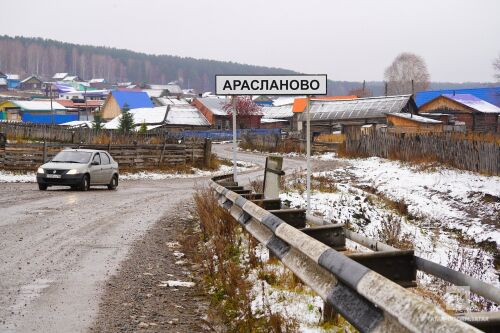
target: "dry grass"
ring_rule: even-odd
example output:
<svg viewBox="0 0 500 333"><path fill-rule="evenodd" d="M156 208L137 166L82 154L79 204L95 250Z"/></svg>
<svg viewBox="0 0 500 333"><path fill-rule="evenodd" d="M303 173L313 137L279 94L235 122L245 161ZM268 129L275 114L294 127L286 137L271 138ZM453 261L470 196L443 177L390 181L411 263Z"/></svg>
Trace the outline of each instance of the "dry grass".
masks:
<svg viewBox="0 0 500 333"><path fill-rule="evenodd" d="M345 142L346 137L345 134L321 134L315 138L315 141L318 142L324 142L341 143Z"/></svg>
<svg viewBox="0 0 500 333"><path fill-rule="evenodd" d="M403 234L401 228L401 219L396 218L390 215L382 221L380 228L377 232L378 234L378 239L382 242L399 249L413 249L414 245L413 241L409 234Z"/></svg>
<svg viewBox="0 0 500 333"><path fill-rule="evenodd" d="M207 189L199 189L194 193L195 212L200 222L201 233L197 245L200 249L198 260L203 268L206 288L211 296L212 315L222 322L225 330L229 332L270 332L279 333L296 331L296 326L293 321L284 319L281 315L272 312L267 304L264 314L260 316L254 316L251 307L252 298L251 291L252 286L248 279L251 264L258 266L255 254L255 241L249 241L250 265L246 265L242 261L242 243L243 237L240 227L228 213L218 205L214 191ZM273 277L269 275L264 277L272 281Z"/></svg>

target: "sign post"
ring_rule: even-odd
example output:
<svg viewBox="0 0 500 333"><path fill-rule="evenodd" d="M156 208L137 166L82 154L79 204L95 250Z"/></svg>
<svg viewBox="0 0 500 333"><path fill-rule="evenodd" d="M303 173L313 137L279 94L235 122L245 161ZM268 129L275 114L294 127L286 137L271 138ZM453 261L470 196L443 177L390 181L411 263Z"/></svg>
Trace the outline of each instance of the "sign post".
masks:
<svg viewBox="0 0 500 333"><path fill-rule="evenodd" d="M216 94L221 95L232 96L233 110L233 174L236 182L237 168L236 170L237 148L236 111L236 96L255 95L266 95L307 96L307 102L306 115L307 119L306 132L307 168L307 212L310 212L311 169L310 152L311 148L310 113L310 96L327 94L327 74L305 75L297 75L216 75L215 79L216 85Z"/></svg>
<svg viewBox="0 0 500 333"><path fill-rule="evenodd" d="M237 130L236 126L237 126L236 116L237 110L236 106L237 104L237 96L233 96L232 99L233 112L232 115L233 140L233 181L237 183Z"/></svg>

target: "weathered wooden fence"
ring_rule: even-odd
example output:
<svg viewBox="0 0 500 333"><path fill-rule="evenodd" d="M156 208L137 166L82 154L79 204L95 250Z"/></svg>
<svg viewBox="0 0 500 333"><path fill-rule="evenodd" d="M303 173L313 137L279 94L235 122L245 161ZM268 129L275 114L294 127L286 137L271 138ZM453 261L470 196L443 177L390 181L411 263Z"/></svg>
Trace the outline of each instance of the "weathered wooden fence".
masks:
<svg viewBox="0 0 500 333"><path fill-rule="evenodd" d="M367 135L347 135L345 150L348 156L376 156L407 161L437 161L461 169L495 175L500 175L500 145L498 140L479 135L469 136L461 136L451 133L401 134L374 132Z"/></svg>
<svg viewBox="0 0 500 333"><path fill-rule="evenodd" d="M111 143L155 143L164 142L165 132L158 130L149 131L143 134L134 132L123 134L115 130L106 130L108 129L97 130L86 128L70 128L58 125L11 122L0 122L0 132L4 133L9 140L16 140L20 141L25 140L54 142L94 144Z"/></svg>
<svg viewBox="0 0 500 333"><path fill-rule="evenodd" d="M200 166L207 166L210 160L211 150L211 142L208 140L187 140L183 143L179 144L171 144L167 143L161 144L118 144L114 145L108 144L78 144L44 143L27 144L17 143L7 143L4 147L0 147L0 168L11 170L28 170L32 171L45 162L49 160L57 153L65 148L76 148L95 149L108 151L119 164L120 168L129 170L140 169L148 169L190 164Z"/></svg>

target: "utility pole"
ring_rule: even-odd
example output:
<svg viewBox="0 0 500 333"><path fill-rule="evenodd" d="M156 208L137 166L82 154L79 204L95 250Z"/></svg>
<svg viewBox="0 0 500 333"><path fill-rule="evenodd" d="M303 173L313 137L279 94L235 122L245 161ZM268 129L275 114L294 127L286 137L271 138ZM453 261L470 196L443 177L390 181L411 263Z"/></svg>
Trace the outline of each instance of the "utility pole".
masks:
<svg viewBox="0 0 500 333"><path fill-rule="evenodd" d="M85 109L86 119L88 122L89 118L89 113L88 115L89 111L87 105L87 88L85 85L84 89L84 93Z"/></svg>
<svg viewBox="0 0 500 333"><path fill-rule="evenodd" d="M310 203L311 197L311 139L310 116L310 96L307 96L306 99L307 102L306 107L306 147L307 165L306 192L307 210L307 214L310 214L311 210L311 201Z"/></svg>
<svg viewBox="0 0 500 333"><path fill-rule="evenodd" d="M237 111L236 107L237 103L237 96L233 96L232 98L232 102L233 110L232 117L233 137L233 172L234 182L238 181L237 180L237 142L236 115Z"/></svg>

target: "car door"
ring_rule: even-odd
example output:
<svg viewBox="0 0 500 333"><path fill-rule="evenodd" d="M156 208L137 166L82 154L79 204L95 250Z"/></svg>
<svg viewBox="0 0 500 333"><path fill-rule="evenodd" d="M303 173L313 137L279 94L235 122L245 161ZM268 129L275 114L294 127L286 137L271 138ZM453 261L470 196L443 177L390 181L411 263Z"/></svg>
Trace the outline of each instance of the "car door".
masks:
<svg viewBox="0 0 500 333"><path fill-rule="evenodd" d="M89 169L90 169L90 183L93 184L100 184L103 182L102 177L103 179L101 170L102 168L100 155L99 153L95 153L93 157L92 162Z"/></svg>
<svg viewBox="0 0 500 333"><path fill-rule="evenodd" d="M109 183L111 182L111 178L113 174L113 169L111 163L111 161L109 155L105 152L103 152L99 155L101 155L102 174L103 180L102 178L103 183Z"/></svg>

